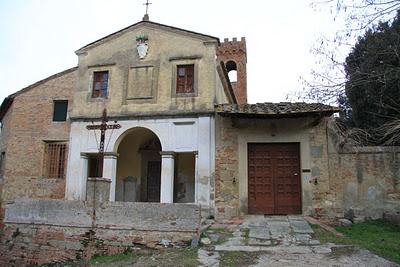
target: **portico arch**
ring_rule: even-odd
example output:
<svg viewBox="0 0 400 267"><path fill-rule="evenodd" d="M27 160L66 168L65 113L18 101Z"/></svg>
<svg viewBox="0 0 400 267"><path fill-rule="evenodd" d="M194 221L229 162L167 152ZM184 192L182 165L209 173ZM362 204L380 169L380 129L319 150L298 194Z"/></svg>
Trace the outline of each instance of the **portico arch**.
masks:
<svg viewBox="0 0 400 267"><path fill-rule="evenodd" d="M115 189L115 201L138 202L160 202L161 182L161 154L162 148L160 140L156 134L148 128L140 127L135 127L124 132L117 140L115 144L114 151L118 153L118 158L116 178Z"/></svg>

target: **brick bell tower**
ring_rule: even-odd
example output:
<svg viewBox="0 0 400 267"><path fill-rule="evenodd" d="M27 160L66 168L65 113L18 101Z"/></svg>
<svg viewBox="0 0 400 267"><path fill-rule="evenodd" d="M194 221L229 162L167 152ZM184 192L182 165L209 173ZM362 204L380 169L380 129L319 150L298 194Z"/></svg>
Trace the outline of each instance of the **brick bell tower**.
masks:
<svg viewBox="0 0 400 267"><path fill-rule="evenodd" d="M223 61L225 64L228 73L231 79L231 84L238 102L238 104L247 104L247 74L246 70L247 58L246 44L245 37L242 37L240 41L235 38L231 41L227 38L221 43L217 50L217 62ZM233 75L232 71L236 71L236 81L234 81Z"/></svg>

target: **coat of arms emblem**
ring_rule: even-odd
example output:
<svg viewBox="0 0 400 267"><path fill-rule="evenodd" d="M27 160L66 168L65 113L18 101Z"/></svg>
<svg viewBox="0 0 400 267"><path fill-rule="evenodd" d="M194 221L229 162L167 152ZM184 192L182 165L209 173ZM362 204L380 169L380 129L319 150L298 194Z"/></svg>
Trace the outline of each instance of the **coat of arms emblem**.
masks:
<svg viewBox="0 0 400 267"><path fill-rule="evenodd" d="M136 41L138 54L140 59L144 59L147 54L148 50L148 36L144 35L140 35L136 37Z"/></svg>

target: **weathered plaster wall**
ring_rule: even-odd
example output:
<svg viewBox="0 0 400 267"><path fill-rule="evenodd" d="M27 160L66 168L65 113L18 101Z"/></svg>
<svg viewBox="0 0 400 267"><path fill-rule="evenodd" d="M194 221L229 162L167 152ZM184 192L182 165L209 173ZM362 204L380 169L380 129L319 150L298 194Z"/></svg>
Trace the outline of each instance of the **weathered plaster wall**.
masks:
<svg viewBox="0 0 400 267"><path fill-rule="evenodd" d="M43 176L43 166L45 141L69 141L70 123L68 119L66 122L52 122L54 100L69 100L68 108L70 113L72 106L72 96L75 90L76 78L76 72L74 68L68 71L49 78L16 95L14 101L3 122L4 126L2 140L2 147L6 153L6 157L4 177L4 184L2 197L4 201L13 200L22 197L47 198L64 198L65 186L65 179L51 179Z"/></svg>
<svg viewBox="0 0 400 267"><path fill-rule="evenodd" d="M176 162L174 182L174 203L194 203L195 201L195 159L195 155L191 153L180 153L175 155Z"/></svg>
<svg viewBox="0 0 400 267"><path fill-rule="evenodd" d="M202 116L178 118L166 118L162 117L158 118L154 118L123 120L117 121L122 127L112 132L108 131L106 138L106 152L115 153L125 136L133 129L140 127L145 128L151 131L159 138L163 151L172 151L178 153L192 153L197 151L196 172L197 177L195 183L196 194L195 199L196 203L209 207L213 205L213 198L210 196L212 179L214 171L213 166L214 156L213 152L214 138L214 120L212 116ZM76 121L72 123L71 132L69 158L69 166L67 174L67 199L84 200L86 189L86 178L87 174L81 153L92 153L98 151L95 134L93 131L87 131L86 126L91 123L83 121ZM112 171L110 166L105 163L104 172L110 176L104 177L111 179L116 183L116 171ZM118 158L116 158L114 163L118 164ZM113 196L112 191L109 195Z"/></svg>
<svg viewBox="0 0 400 267"><path fill-rule="evenodd" d="M7 205L6 209L4 234L0 238L0 266L23 266L29 264L42 264L52 262L59 262L84 258L88 259L95 254L113 254L122 252L139 244L153 247L160 244L162 240L166 240L173 244L186 245L193 237L197 236L200 225L200 208L196 205L182 204L132 203L108 203L96 208L95 222L93 219L93 208L86 203L77 201L40 200L25 199Z"/></svg>
<svg viewBox="0 0 400 267"><path fill-rule="evenodd" d="M83 53L79 53L78 88L75 95L75 102L72 117L87 117L100 116L105 106L111 116L124 116L132 114L138 115L159 113L157 114L213 111L213 106L215 98L216 71L216 60L215 60L217 40L157 26L153 24L145 23L132 28L113 38L88 49ZM152 97L145 99L129 99L127 92L130 85L129 72L140 66L152 66ZM195 96L174 96L175 89L176 69L177 64L195 64ZM94 71L109 70L109 95L107 99L91 99L92 76ZM140 59L136 50L136 38L140 35L148 35L148 55L144 59Z"/></svg>
<svg viewBox="0 0 400 267"><path fill-rule="evenodd" d="M270 143L279 142L299 142L302 174L302 198L303 214L333 218L338 217L348 217L352 219L381 218L384 213L395 214L400 212L400 176L399 169L400 163L399 148L366 147L356 148L339 148L337 141L338 136L328 128L329 118L322 119L319 123L312 119L284 119L276 120L244 119L234 119L217 116L216 121L216 157L215 188L216 198L215 202L217 219L222 219L247 214L247 143L252 142ZM303 172L308 169L312 172Z"/></svg>

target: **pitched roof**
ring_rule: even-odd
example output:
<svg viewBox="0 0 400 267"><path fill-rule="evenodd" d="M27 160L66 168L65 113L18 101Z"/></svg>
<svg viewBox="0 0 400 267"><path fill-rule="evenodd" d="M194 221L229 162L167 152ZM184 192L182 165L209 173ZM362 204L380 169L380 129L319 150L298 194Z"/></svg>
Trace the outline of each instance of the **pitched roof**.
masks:
<svg viewBox="0 0 400 267"><path fill-rule="evenodd" d="M255 117L268 117L272 118L289 117L299 117L313 115L318 115L329 116L340 111L338 107L331 106L320 103L288 102L273 103L267 102L266 103L248 104L239 105L235 104L222 104L216 105L216 112L223 116L232 116Z"/></svg>
<svg viewBox="0 0 400 267"><path fill-rule="evenodd" d="M56 78L68 73L75 71L78 67L73 67L52 75L35 83L28 86L6 97L3 101L0 107L0 122L2 121L9 108L12 104L15 97L19 95L48 81Z"/></svg>
<svg viewBox="0 0 400 267"><path fill-rule="evenodd" d="M100 44L111 38L116 37L132 29L142 25L146 25L152 27L156 27L163 28L167 30L184 33L207 39L212 39L218 43L219 45L219 38L217 37L212 36L180 28L154 22L145 20L141 20L143 21L138 22L106 36L88 44L82 47L74 53L78 54L93 46Z"/></svg>

